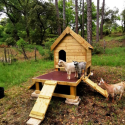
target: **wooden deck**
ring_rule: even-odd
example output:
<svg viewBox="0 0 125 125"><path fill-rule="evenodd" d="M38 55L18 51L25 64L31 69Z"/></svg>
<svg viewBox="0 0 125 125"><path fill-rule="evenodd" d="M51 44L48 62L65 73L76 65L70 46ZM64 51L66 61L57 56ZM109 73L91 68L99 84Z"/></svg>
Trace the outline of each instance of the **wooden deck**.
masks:
<svg viewBox="0 0 125 125"><path fill-rule="evenodd" d="M66 98L70 98L75 99L77 95L76 94L76 89L77 85L81 82L82 79L81 78L79 79L74 77L75 75L75 73L71 73L71 78L69 81L67 78L67 72L65 71L55 71L45 74L42 75L34 78L32 78L33 84L28 88L31 88L34 84L36 89L36 90L40 90L40 83L44 84L46 80L48 80L57 81L57 85L65 85L70 87L70 95L63 94L57 93L53 93L53 96L61 97Z"/></svg>

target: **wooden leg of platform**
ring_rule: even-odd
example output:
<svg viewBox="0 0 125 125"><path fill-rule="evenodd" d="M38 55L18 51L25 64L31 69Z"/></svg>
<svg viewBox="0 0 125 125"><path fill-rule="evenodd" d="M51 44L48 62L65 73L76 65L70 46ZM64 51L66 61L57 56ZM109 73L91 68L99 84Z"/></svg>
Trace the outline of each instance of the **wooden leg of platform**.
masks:
<svg viewBox="0 0 125 125"><path fill-rule="evenodd" d="M35 83L36 89L37 90L39 90L39 83L37 82Z"/></svg>
<svg viewBox="0 0 125 125"><path fill-rule="evenodd" d="M72 95L76 96L76 86L70 86L70 95Z"/></svg>
<svg viewBox="0 0 125 125"><path fill-rule="evenodd" d="M35 93L38 94L40 93L39 83L37 82L35 83L36 87Z"/></svg>
<svg viewBox="0 0 125 125"><path fill-rule="evenodd" d="M76 86L70 86L70 95L74 95L75 97L75 99L67 98L66 97L65 103L70 104L77 105L78 106L81 100L78 95L77 97L76 94Z"/></svg>

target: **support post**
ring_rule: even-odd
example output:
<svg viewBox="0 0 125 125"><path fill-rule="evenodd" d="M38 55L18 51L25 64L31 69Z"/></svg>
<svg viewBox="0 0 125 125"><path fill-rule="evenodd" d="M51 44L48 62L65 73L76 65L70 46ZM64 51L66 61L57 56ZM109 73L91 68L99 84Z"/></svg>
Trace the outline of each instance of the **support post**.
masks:
<svg viewBox="0 0 125 125"><path fill-rule="evenodd" d="M73 104L78 106L81 100L78 95L77 97L76 94L76 86L70 86L70 95L74 95L76 97L74 98L76 99L66 98L65 103L69 104Z"/></svg>
<svg viewBox="0 0 125 125"><path fill-rule="evenodd" d="M36 90L39 90L39 82L37 82L35 83L36 87Z"/></svg>
<svg viewBox="0 0 125 125"><path fill-rule="evenodd" d="M76 96L76 86L70 86L70 95L72 95Z"/></svg>
<svg viewBox="0 0 125 125"><path fill-rule="evenodd" d="M39 82L36 82L35 84L36 88L35 93L38 94L40 93Z"/></svg>

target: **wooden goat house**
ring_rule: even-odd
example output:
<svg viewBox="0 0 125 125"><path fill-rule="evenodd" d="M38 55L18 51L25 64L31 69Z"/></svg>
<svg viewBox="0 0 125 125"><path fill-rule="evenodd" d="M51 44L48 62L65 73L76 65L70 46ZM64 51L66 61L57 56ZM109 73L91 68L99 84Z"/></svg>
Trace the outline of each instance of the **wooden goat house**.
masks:
<svg viewBox="0 0 125 125"><path fill-rule="evenodd" d="M78 62L85 61L87 63L87 67L86 67L89 74L90 70L91 62L91 58L93 47L83 38L79 35L74 32L70 27L67 27L63 32L56 40L52 45L51 48L51 50L54 50L54 65L55 69L61 68L58 65L58 63L59 59L63 60L67 62L78 61Z"/></svg>

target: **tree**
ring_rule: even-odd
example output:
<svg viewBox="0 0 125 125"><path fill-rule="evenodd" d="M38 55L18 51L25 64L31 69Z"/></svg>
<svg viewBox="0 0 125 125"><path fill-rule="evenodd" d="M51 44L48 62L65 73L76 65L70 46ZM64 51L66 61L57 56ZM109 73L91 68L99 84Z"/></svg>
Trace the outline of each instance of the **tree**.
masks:
<svg viewBox="0 0 125 125"><path fill-rule="evenodd" d="M100 39L104 38L103 37L103 29L104 17L104 10L105 4L105 0L103 0L102 9L101 21L100 32Z"/></svg>
<svg viewBox="0 0 125 125"><path fill-rule="evenodd" d="M122 31L125 32L125 9L124 9L121 14L122 16Z"/></svg>
<svg viewBox="0 0 125 125"><path fill-rule="evenodd" d="M82 37L84 38L84 0L83 0L82 11L82 31L81 29L82 33Z"/></svg>
<svg viewBox="0 0 125 125"><path fill-rule="evenodd" d="M5 13L8 17L10 22L12 23L13 27L11 30L11 31L12 38L13 36L16 41L19 39L17 32L18 34L17 28L17 24L19 21L21 17L21 13L16 6L18 6L18 2L13 0L8 0L10 1L5 0L1 0L0 3L0 4L4 6L5 7L1 8L1 12Z"/></svg>
<svg viewBox="0 0 125 125"><path fill-rule="evenodd" d="M43 41L45 38L46 33L47 29L50 29L54 27L55 28L57 21L56 23L57 18L56 17L56 13L55 6L52 4L47 2L43 3L45 2L40 2L39 0L35 0L32 6L32 9L30 11L30 18L29 18L30 20L29 21L30 25L33 30L32 33L32 37L33 41L38 42L36 43L42 45Z"/></svg>
<svg viewBox="0 0 125 125"><path fill-rule="evenodd" d="M111 32L111 30L115 28L116 31L118 25L116 21L119 20L120 20L120 18L119 13L118 15L119 9L117 8L111 9L107 7L106 8L104 13L106 14L104 14L103 25L103 35L105 32L105 35L109 35Z"/></svg>
<svg viewBox="0 0 125 125"><path fill-rule="evenodd" d="M65 12L65 0L63 0L63 31L66 27L66 26L65 19L66 21Z"/></svg>
<svg viewBox="0 0 125 125"><path fill-rule="evenodd" d="M59 20L59 13L58 4L58 0L55 0L55 5L56 9L57 19L58 20L57 23L58 29L57 30L59 36L61 33L61 28Z"/></svg>
<svg viewBox="0 0 125 125"><path fill-rule="evenodd" d="M97 0L97 20L96 33L96 42L100 41L99 40L99 0Z"/></svg>
<svg viewBox="0 0 125 125"><path fill-rule="evenodd" d="M87 0L87 38L88 44L89 42L92 46L92 11L91 4L92 4L91 0Z"/></svg>
<svg viewBox="0 0 125 125"><path fill-rule="evenodd" d="M75 18L76 28L76 32L78 35L78 2L79 1L75 0Z"/></svg>
<svg viewBox="0 0 125 125"><path fill-rule="evenodd" d="M21 37L17 42L18 48L17 47L18 51L19 51L23 54L25 59L28 60L28 58L26 54L25 47L27 43L26 44L26 40L25 42ZM20 47L21 49L22 50L19 49Z"/></svg>
<svg viewBox="0 0 125 125"><path fill-rule="evenodd" d="M65 22L67 27L68 25L72 27L75 27L75 15L74 4L73 6L72 1L65 1L65 13L66 19ZM58 3L59 10L60 16L60 20L63 19L63 0L59 0ZM63 25L63 24L62 23L62 25Z"/></svg>
<svg viewBox="0 0 125 125"><path fill-rule="evenodd" d="M28 25L29 17L29 11L31 8L31 4L32 0L18 0L19 4L20 7L18 7L20 12L21 12L23 16L22 17L22 18L24 25L27 37L26 35L26 40L27 38L26 42L27 40L30 44L30 37L29 39L30 35L29 24Z"/></svg>

